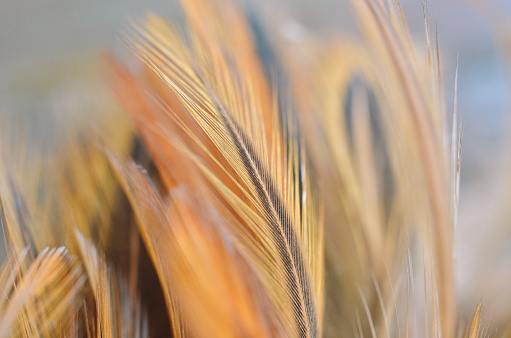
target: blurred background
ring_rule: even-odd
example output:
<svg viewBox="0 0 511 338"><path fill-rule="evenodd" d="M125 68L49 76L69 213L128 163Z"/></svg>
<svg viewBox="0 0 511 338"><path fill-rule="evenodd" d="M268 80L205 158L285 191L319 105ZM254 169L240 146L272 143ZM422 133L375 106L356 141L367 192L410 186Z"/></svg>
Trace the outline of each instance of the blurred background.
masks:
<svg viewBox="0 0 511 338"><path fill-rule="evenodd" d="M463 116L464 129L461 180L460 215L456 238L457 285L461 316L469 316L483 296L487 321L499 326L511 318L511 213L508 207L511 203L510 113L511 47L511 0L431 0L426 4L419 0L402 0L402 6L415 41L420 46L424 40L424 9L427 5L433 24L438 26L448 108L452 110L456 62L459 57L458 110ZM178 17L176 1L170 0L39 0L0 1L0 114L7 116L29 116L34 119L44 119L46 113L56 111L77 114L86 121L89 113L107 102L113 105L101 76L100 53L106 50L121 54L125 52L118 38L128 19L142 16L149 10L169 18ZM326 40L356 33L356 24L349 2L345 0L266 0L253 2L276 23L270 30L272 34L284 34L289 22Z"/></svg>

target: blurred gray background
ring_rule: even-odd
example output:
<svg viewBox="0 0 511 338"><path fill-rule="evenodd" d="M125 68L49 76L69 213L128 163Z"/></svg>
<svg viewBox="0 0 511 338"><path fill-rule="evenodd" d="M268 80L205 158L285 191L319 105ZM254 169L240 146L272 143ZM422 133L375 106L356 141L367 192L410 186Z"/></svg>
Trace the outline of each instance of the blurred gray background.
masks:
<svg viewBox="0 0 511 338"><path fill-rule="evenodd" d="M427 3L432 20L438 25L447 96L447 107L452 107L456 59L459 54L458 110L463 114L464 126L460 220L457 230L456 247L458 286L461 314L466 315L472 312L481 296L485 296L486 311L490 321L502 322L511 319L511 263L511 213L507 207L511 199L509 139L511 52L511 1L477 1L431 0ZM19 0L0 2L0 114L42 114L55 108L57 101L61 109L78 109L89 97L107 95L101 79L97 53L103 50L117 51L123 48L117 37L127 19L138 17L151 10L165 17L176 17L176 2L169 0L73 0ZM348 0L267 0L257 5L270 9L274 17L293 18L307 29L326 38L353 33L357 29ZM419 0L403 0L402 4L414 39L420 44L424 39L423 2ZM61 98L75 95L76 100L65 100L62 108Z"/></svg>

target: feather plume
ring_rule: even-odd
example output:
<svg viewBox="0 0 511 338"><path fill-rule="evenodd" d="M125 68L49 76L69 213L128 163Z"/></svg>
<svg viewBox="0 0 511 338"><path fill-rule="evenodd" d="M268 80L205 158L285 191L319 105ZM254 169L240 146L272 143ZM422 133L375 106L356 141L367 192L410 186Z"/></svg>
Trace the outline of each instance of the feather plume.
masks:
<svg viewBox="0 0 511 338"><path fill-rule="evenodd" d="M128 43L150 69L164 81L156 85L151 105L147 109L132 112L147 144L159 145L163 142L167 150L151 149L157 166L163 177L169 173L174 177L163 179L170 194L170 203L174 203L172 182L186 182L194 192L210 200L227 224L218 226L231 240L248 262L244 264L255 269L255 278L262 286L260 292L267 295L276 311L278 329L293 335L317 336L321 331L322 277L322 225L316 209L314 192L309 177L306 153L299 135L297 116L290 110L278 107L276 98L263 74L240 14L225 6L221 11L203 4L187 2L184 6L189 22L189 31L182 38L174 32L162 36L161 31L172 32L171 28L159 19L150 16L143 25L134 24L133 38ZM220 19L227 15L231 20L205 22L197 15L203 10L213 12ZM117 77L130 77L116 70ZM180 169L173 170L178 162ZM132 80L132 88L138 81Z"/></svg>

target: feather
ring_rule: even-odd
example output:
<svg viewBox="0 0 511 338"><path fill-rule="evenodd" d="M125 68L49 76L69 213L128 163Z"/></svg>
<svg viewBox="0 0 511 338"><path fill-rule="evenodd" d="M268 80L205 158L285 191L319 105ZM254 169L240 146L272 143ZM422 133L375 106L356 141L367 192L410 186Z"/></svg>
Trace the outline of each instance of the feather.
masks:
<svg viewBox="0 0 511 338"><path fill-rule="evenodd" d="M44 249L31 263L26 250L16 257L17 264L14 268L8 265L3 267L0 281L4 295L0 304L1 313L0 328L0 336L44 336L64 334L72 326L74 313L80 306L80 292L85 280L79 263L69 255L66 249L62 247L57 249Z"/></svg>
<svg viewBox="0 0 511 338"><path fill-rule="evenodd" d="M481 300L476 308L474 315L471 321L472 322L467 323L467 326L464 337L471 338L484 337L484 335L482 335L482 330L480 320L481 320L482 306L482 302Z"/></svg>
<svg viewBox="0 0 511 338"><path fill-rule="evenodd" d="M173 181L186 182L195 192L212 200L224 218L231 220L226 230L240 251L248 257L248 266L256 267L256 274L274 304L279 310L279 325L294 334L313 336L320 335L322 287L322 226L314 204L314 195L308 175L306 155L298 133L297 117L290 111L277 110L275 94L271 92L253 51L241 14L223 7L221 11L203 4L186 2L184 6L190 22L186 39L175 34L161 34L173 31L161 21L151 16L143 25L135 24L128 43L151 70L158 74L167 88L159 84L153 91L153 105L146 111L140 111L134 118L142 125L144 141L148 144L162 144L159 140L172 150L165 151L168 156L156 149L151 150L156 157L155 162L164 178L169 172L175 177ZM227 15L231 20L204 22L198 15L202 11L214 11L213 17ZM179 161L180 170L166 166ZM173 94L179 101L163 99ZM157 125L154 121L152 114L158 114ZM172 185L166 185L170 192L172 197Z"/></svg>
<svg viewBox="0 0 511 338"><path fill-rule="evenodd" d="M456 113L452 146L456 155L452 161L443 101L439 53L431 39L428 14L425 7L426 44L426 62L420 62L410 38L399 2L389 1L387 7L376 1L352 1L366 42L342 41L337 48L325 48L315 55L308 50L292 49L286 59L293 77L293 86L306 122L303 131L312 154L314 169L321 178L322 195L327 196L325 204L326 258L328 275L326 289L328 295L326 307L327 318L325 330L331 335L359 326L365 336L373 334L376 327L389 327L391 337L406 329L421 330L432 328L437 335L453 336L456 325L452 250L454 225L452 217L457 209L457 187L459 183L456 172L459 164L457 121ZM401 278L409 280L410 291L402 290ZM424 297L418 297L417 288L424 288Z"/></svg>

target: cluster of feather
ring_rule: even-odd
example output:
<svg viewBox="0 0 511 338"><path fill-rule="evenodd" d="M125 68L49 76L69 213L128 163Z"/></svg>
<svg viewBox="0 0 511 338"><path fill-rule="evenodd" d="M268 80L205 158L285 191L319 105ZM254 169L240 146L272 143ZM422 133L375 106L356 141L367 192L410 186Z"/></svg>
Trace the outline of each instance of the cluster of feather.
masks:
<svg viewBox="0 0 511 338"><path fill-rule="evenodd" d="M480 307L468 323L457 316L454 279L453 236L458 201L460 132L457 114L446 113L437 38L431 34L426 12L426 55L416 56L398 3L369 0L353 0L366 41L323 46L314 41L280 42L274 49L256 17L246 14L231 1L182 0L186 23L177 27L153 15L131 25L124 40L140 61L131 68L107 56L107 82L129 118L112 113L99 125L85 132L69 128L52 149L20 148L19 135L2 136L0 175L1 214L9 257L0 275L0 336L191 336L210 337L425 336L452 337L463 332L471 338L484 333L479 323Z"/></svg>

